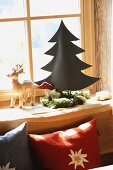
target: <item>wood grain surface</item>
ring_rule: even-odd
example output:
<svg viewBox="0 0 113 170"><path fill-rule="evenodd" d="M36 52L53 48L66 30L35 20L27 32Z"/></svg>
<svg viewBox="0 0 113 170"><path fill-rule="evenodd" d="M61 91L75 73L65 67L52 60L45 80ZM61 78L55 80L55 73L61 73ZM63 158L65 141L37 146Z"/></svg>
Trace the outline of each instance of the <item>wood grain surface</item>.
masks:
<svg viewBox="0 0 113 170"><path fill-rule="evenodd" d="M97 90L111 90L111 78L112 80L111 73L111 22L112 4L112 0L95 0L95 7L94 5L95 11L95 39L96 57L96 64L97 70L96 68L97 74L97 75L102 79L97 82Z"/></svg>

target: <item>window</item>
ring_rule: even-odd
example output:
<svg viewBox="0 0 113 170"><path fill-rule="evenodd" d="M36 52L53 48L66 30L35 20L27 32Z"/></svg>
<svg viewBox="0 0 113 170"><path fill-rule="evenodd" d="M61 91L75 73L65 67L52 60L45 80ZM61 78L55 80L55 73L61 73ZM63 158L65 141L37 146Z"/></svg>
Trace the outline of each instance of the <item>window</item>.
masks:
<svg viewBox="0 0 113 170"><path fill-rule="evenodd" d="M45 65L51 60L51 56L48 56L44 54L53 44L49 43L48 40L54 35L58 28L61 20L63 20L67 28L76 36L81 40L78 43L80 47L84 48L86 52L81 56L85 62L93 65L94 61L94 45L93 8L93 1L87 0L88 1L82 0L49 0L43 1L45 0L3 0L5 1L0 0L0 88L3 100L4 89L6 93L6 90L11 88L11 81L6 75L10 72L12 67L16 64L23 64L25 70L25 74L20 77L23 79L30 79L33 81L41 80L51 73L48 73L40 69L40 68ZM94 75L94 68L91 68L86 71L89 75Z"/></svg>

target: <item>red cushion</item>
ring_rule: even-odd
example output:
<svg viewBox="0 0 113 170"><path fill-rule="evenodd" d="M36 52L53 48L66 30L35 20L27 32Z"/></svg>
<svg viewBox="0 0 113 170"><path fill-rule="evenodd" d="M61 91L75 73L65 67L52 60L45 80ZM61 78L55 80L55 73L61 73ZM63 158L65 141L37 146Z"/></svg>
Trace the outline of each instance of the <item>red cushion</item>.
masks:
<svg viewBox="0 0 113 170"><path fill-rule="evenodd" d="M35 153L36 159L42 163L48 170L75 170L73 169L80 170L85 170L100 166L100 160L98 143L96 125L96 120L94 119L90 121L81 125L76 128L72 128L64 131L59 131L49 134L40 135L32 134L29 135L29 139L32 150L33 148L33 153Z"/></svg>

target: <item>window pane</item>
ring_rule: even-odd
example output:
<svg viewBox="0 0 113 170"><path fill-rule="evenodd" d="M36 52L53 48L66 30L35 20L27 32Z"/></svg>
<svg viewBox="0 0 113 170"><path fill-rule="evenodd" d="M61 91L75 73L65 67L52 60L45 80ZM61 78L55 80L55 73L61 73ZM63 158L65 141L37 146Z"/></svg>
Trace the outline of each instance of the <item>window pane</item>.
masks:
<svg viewBox="0 0 113 170"><path fill-rule="evenodd" d="M61 21L61 19L53 19L55 20L49 19L51 20L47 19L49 20L44 20L32 21L32 39L33 57L34 75L34 79L35 81L40 80L47 77L50 73L41 69L40 68L46 65L54 56L50 56L45 54L44 53L52 47L54 46L54 43L47 42L51 39L58 29ZM80 39L80 19L78 18L70 18L66 19L67 18L63 19L64 23L66 26L74 35ZM78 45L80 45L80 41L76 41L78 42L72 42L75 43Z"/></svg>
<svg viewBox="0 0 113 170"><path fill-rule="evenodd" d="M40 0L42 1L36 0L30 0L31 10L31 16L40 15L56 15L69 14L73 14L80 13L80 0Z"/></svg>
<svg viewBox="0 0 113 170"><path fill-rule="evenodd" d="M25 7L24 0L0 0L0 18L6 18L15 17L13 18L17 17L20 17L25 16Z"/></svg>
<svg viewBox="0 0 113 170"><path fill-rule="evenodd" d="M8 84L12 81L6 75L10 73L13 66L17 64L23 64L25 68L26 74L24 75L22 73L21 77L27 76L25 77L28 77L28 70L27 72L28 65L25 64L29 63L25 60L27 60L26 40L25 29L25 24L22 20L22 22L5 22L0 23L0 89L2 89L9 88L11 84Z"/></svg>

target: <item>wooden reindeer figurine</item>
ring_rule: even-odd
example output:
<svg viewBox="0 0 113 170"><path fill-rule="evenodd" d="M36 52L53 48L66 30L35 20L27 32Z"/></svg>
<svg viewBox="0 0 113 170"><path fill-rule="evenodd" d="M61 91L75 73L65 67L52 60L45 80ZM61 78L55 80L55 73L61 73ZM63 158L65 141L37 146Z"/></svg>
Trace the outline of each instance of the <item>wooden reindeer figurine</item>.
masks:
<svg viewBox="0 0 113 170"><path fill-rule="evenodd" d="M34 105L35 101L36 92L38 88L38 85L29 80L25 80L24 82L20 83L18 80L19 73L20 74L24 72L22 65L17 64L15 67L13 67L11 74L6 75L11 78L12 78L12 93L10 106L12 109L15 105L17 95L19 99L19 106L21 109L23 105L26 101L29 96L31 99L30 104L31 102L32 107Z"/></svg>

